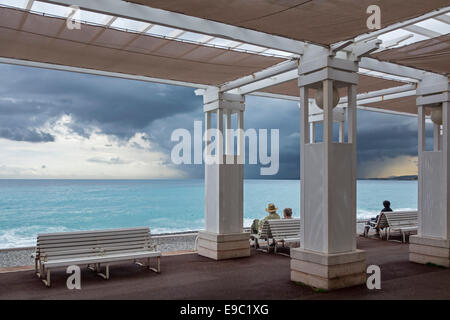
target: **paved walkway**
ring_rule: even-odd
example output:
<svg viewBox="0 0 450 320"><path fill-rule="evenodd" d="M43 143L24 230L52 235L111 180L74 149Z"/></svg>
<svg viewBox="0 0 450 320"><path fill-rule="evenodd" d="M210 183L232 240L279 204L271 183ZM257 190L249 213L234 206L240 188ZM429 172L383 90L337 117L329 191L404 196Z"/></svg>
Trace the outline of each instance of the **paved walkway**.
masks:
<svg viewBox="0 0 450 320"><path fill-rule="evenodd" d="M377 291L368 290L365 285L326 293L317 293L310 288L297 285L289 280L289 266L290 260L287 256L269 254L253 251L251 257L224 261L215 261L193 254L188 254L162 257L162 274L157 274L129 263L110 267L111 280L105 281L83 267L82 274L82 289L69 291L66 287L66 275L64 269L52 271L52 288L46 288L37 278L32 271L25 271L0 274L0 299L450 299L450 270L408 262L408 245L392 242L363 238L358 238L358 248L367 250L367 263L380 265L382 274L382 289Z"/></svg>

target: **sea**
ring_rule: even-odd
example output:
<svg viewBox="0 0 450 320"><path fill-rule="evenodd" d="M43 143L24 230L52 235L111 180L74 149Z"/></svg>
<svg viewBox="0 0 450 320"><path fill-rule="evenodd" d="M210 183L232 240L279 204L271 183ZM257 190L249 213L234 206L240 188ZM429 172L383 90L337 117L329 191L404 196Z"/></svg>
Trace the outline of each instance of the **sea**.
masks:
<svg viewBox="0 0 450 320"><path fill-rule="evenodd" d="M204 229L204 179L185 179L183 180L0 180L0 248L9 248L31 246L35 245L36 235L40 233L102 229L144 226L149 226L153 234L173 233ZM300 197L300 182L296 180L244 180L244 226L250 226L253 220L263 218L266 214L265 209L268 203L275 203L281 214L284 207L292 208L295 217L299 217ZM417 210L417 181L377 180L357 180L357 219L365 219L376 216L381 209L383 200L390 200L393 210Z"/></svg>

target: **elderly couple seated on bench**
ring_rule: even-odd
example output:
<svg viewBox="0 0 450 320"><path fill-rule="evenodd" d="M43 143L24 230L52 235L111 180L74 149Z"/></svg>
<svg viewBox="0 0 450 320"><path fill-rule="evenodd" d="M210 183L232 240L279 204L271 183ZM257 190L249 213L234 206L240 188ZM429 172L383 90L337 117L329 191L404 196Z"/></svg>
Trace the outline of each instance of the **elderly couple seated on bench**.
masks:
<svg viewBox="0 0 450 320"><path fill-rule="evenodd" d="M277 253L278 245L280 242L284 248L286 242L300 242L300 219L292 219L292 208L285 208L283 211L284 218L282 220L277 213L277 207L271 202L266 209L268 215L260 221L255 219L251 227L251 237L254 241L255 247L259 250L259 240L263 240L267 242L267 250L262 251L269 252L271 247L273 247L275 253Z"/></svg>
<svg viewBox="0 0 450 320"><path fill-rule="evenodd" d="M384 208L381 210L380 214L375 217L370 219L366 224L364 230L363 236L368 236L370 229L375 229L377 235L382 238L381 230L385 230L385 236L388 241L390 236L391 231L397 231L401 233L403 243L406 242L406 235L418 230L418 211L393 211L390 207L390 203L387 199L383 203Z"/></svg>
<svg viewBox="0 0 450 320"><path fill-rule="evenodd" d="M85 265L92 270L105 279L109 279L109 265L114 262L130 260L134 261L138 265L143 266L143 264L137 261L143 259L147 260L147 267L151 270L158 273L160 272L160 262L161 252L156 250L156 245L153 244L150 235L150 229L146 227L133 228L71 232L39 234L37 238L36 252L32 255L35 260L35 272L48 288L51 284L50 275L50 270L54 268L63 267L67 267L73 265ZM157 258L157 264L156 268L150 267L150 258ZM105 273L101 273L101 268L102 263L105 267Z"/></svg>

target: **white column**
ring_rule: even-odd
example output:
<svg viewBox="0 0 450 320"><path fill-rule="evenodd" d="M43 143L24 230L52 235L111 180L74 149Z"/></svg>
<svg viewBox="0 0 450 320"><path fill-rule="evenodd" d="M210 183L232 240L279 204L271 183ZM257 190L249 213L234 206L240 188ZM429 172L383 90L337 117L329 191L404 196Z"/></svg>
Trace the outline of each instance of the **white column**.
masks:
<svg viewBox="0 0 450 320"><path fill-rule="evenodd" d="M410 237L409 254L410 261L425 264L429 263L446 267L450 267L450 138L449 134L450 116L449 108L450 88L446 77L426 76L419 84L417 89L418 121L418 157L419 161L418 194L418 209L419 223L418 234ZM440 123L434 123L433 147L432 151L425 151L425 107L434 111L438 108L442 108L442 116L443 136L440 135Z"/></svg>
<svg viewBox="0 0 450 320"><path fill-rule="evenodd" d="M305 153L306 145L309 141L308 130L309 106L308 89L304 87L300 87L300 189L301 193L300 200L300 211L301 220L300 229L300 243L305 243L305 227L306 215L302 213L306 212L306 201L305 172L306 160Z"/></svg>
<svg viewBox="0 0 450 320"><path fill-rule="evenodd" d="M357 86L355 85L347 85L348 105L347 111L348 131L348 142L351 146L351 190L351 203L352 205L351 210L352 214L351 215L352 221L351 223L354 227L353 231L352 250L356 250L356 239L357 195Z"/></svg>
<svg viewBox="0 0 450 320"><path fill-rule="evenodd" d="M316 139L316 122L311 122L310 125L310 143L315 143Z"/></svg>
<svg viewBox="0 0 450 320"><path fill-rule="evenodd" d="M226 110L225 113L226 120L225 124L226 124L225 128L226 138L225 140L226 144L225 151L226 149L226 154L228 155L232 154L233 151L231 149L232 144L231 141L232 137L231 132L231 117L232 113L231 110Z"/></svg>
<svg viewBox="0 0 450 320"><path fill-rule="evenodd" d="M339 123L339 141L340 143L344 143L345 135L345 122L341 121Z"/></svg>
<svg viewBox="0 0 450 320"><path fill-rule="evenodd" d="M300 110L301 201L300 248L291 249L291 280L315 287L330 290L365 283L365 252L356 248L356 106L357 62L328 57L321 59L317 57L310 63L303 61L305 74L301 64L299 68ZM309 137L310 129L309 122L318 119L317 115L309 116L307 92L309 88L323 89L323 142L317 143ZM341 138L338 143L333 141L333 121L344 118L341 112L333 111L333 87L340 88L348 88L348 143L344 143L342 127L340 131ZM324 66L317 62L322 61ZM332 67L339 66L338 70Z"/></svg>
<svg viewBox="0 0 450 320"><path fill-rule="evenodd" d="M238 126L243 128L244 97L240 95L223 94L216 92L206 92L204 96L205 128L211 128L211 113L216 113L216 127L217 131L215 145L216 159L215 163L205 163L205 231L199 232L198 245L198 254L217 260L248 256L250 255L249 234L243 232L243 164L237 162L237 156L233 155L231 143L232 136L223 137L226 133L230 133L231 125L231 114L238 113ZM243 137L238 134L238 151L243 152ZM225 155L224 152L224 137L225 141ZM207 136L207 141L212 138Z"/></svg>
<svg viewBox="0 0 450 320"><path fill-rule="evenodd" d="M447 100L442 102L443 114L443 139L442 148L444 167L443 177L444 183L444 212L442 221L445 227L444 226L443 238L447 240L447 245L448 261L447 267L450 267L450 108L450 101Z"/></svg>
<svg viewBox="0 0 450 320"><path fill-rule="evenodd" d="M435 151L439 151L440 149L440 144L441 136L440 131L441 133L440 125L436 124L433 124L433 150Z"/></svg>

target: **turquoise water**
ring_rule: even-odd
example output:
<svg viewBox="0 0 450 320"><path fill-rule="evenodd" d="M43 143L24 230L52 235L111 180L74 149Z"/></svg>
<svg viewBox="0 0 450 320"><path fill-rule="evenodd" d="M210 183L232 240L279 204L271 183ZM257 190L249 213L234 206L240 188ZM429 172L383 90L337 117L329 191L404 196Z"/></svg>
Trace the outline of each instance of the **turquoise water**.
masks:
<svg viewBox="0 0 450 320"><path fill-rule="evenodd" d="M0 180L0 248L26 246L34 245L37 233L140 226L149 226L153 233L163 233L203 229L204 222L204 189L203 180L30 180ZM244 195L244 225L249 226L254 218L262 218L265 214L264 207L270 202L274 202L278 208L292 207L295 216L299 216L300 187L298 180L245 180ZM389 199L394 210L417 208L417 181L358 181L358 218L365 218L375 216L381 208L381 202L385 199Z"/></svg>

